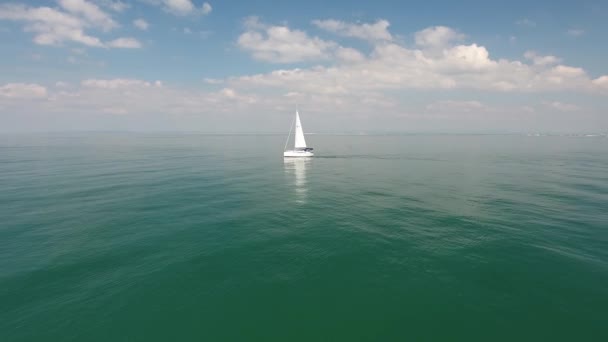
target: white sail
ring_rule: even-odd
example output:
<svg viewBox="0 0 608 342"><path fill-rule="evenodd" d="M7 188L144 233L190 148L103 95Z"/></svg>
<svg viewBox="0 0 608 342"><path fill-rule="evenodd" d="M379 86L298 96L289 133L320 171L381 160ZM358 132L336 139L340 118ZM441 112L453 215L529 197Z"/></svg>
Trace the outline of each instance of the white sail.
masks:
<svg viewBox="0 0 608 342"><path fill-rule="evenodd" d="M295 134L295 143L294 147L297 149L298 148L306 148L306 144L302 127L300 120L299 114L296 110L296 118L295 129L296 127Z"/></svg>
<svg viewBox="0 0 608 342"><path fill-rule="evenodd" d="M292 130L291 129L286 141L283 156L286 157L311 157L315 154L311 151L314 149L307 147L301 123L298 111L296 109L296 117L294 118L295 124L294 150L287 150L287 146L290 141L290 138Z"/></svg>

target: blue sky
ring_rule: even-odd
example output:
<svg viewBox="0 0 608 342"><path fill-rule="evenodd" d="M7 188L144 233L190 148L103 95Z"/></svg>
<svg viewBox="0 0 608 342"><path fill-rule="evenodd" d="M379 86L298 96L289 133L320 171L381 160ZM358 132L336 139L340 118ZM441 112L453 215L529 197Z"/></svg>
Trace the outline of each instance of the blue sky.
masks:
<svg viewBox="0 0 608 342"><path fill-rule="evenodd" d="M608 5L605 1L411 1L331 1L281 2L273 1L101 0L7 1L0 3L0 131L127 130L180 130L214 132L281 132L288 128L296 102L301 108L305 129L321 131L565 132L608 131L608 48L606 44Z"/></svg>

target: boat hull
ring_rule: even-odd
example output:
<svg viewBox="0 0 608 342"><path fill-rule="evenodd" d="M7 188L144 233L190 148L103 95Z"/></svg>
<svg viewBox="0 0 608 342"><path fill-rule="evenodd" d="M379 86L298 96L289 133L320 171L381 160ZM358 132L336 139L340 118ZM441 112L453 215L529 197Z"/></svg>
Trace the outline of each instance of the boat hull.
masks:
<svg viewBox="0 0 608 342"><path fill-rule="evenodd" d="M310 157L314 156L314 153L310 151L309 151L289 150L288 151L284 151L284 157Z"/></svg>

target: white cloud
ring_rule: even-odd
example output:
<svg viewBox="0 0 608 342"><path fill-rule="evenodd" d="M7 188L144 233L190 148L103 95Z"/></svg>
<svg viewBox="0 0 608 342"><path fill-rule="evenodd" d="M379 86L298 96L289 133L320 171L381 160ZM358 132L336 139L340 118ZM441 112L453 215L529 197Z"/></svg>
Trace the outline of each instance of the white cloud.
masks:
<svg viewBox="0 0 608 342"><path fill-rule="evenodd" d="M146 81L135 79L126 79L118 78L116 79L88 79L81 82L82 86L91 88L114 89L124 88L145 87L162 87L162 83L159 81L152 83Z"/></svg>
<svg viewBox="0 0 608 342"><path fill-rule="evenodd" d="M251 52L254 58L259 60L276 63L290 63L311 60L328 59L331 54L331 50L337 45L333 42L328 42L316 37L311 37L305 32L298 30L292 30L286 26L268 26L261 23L254 16L245 21L246 32L242 33L239 37L237 41L238 46L244 50Z"/></svg>
<svg viewBox="0 0 608 342"><path fill-rule="evenodd" d="M83 25L82 21L75 17L60 11L47 7L34 8L19 4L10 4L9 3L0 5L0 19L13 20L17 21L21 20L35 22L41 22L66 26L71 27L79 27Z"/></svg>
<svg viewBox="0 0 608 342"><path fill-rule="evenodd" d="M65 118L71 115L91 115L90 120L94 120L91 116L112 114L140 116L145 114L146 118L157 117L165 117L169 122L179 124L185 118L195 118L209 124L202 126L184 126L184 129L204 129L210 125L216 130L220 127L242 130L251 130L251 124L255 125L259 118L251 113L280 113L278 127L273 119L270 123L273 129L282 129L289 124L289 119L284 116L293 109L293 96L262 94L245 89L240 89L227 85L216 90L202 91L196 88L182 88L164 85L160 82L125 78L117 79L91 79L83 80L80 85L55 87L49 91L48 98L37 101L27 101L15 102L0 97L0 107L9 108L15 112L56 114L58 118ZM368 108L393 108L395 102L376 94L371 94L352 103L346 102L341 97L329 96L309 96L305 94L303 98L315 104L315 111L324 108L350 108L349 113L359 113ZM301 95L293 94L298 100ZM174 115L179 116L180 120L176 120ZM224 126L217 126L220 121Z"/></svg>
<svg viewBox="0 0 608 342"><path fill-rule="evenodd" d="M108 47L117 48L140 48L143 46L142 45L137 39L128 37L123 37L108 42L107 45Z"/></svg>
<svg viewBox="0 0 608 342"><path fill-rule="evenodd" d="M360 52L359 51L352 48L348 48L340 47L336 50L335 54L338 59L343 61L346 62L361 62L365 60L365 56Z"/></svg>
<svg viewBox="0 0 608 342"><path fill-rule="evenodd" d="M445 118L455 124L459 118L478 120L511 120L518 126L527 117L538 119L547 113L546 123L552 124L554 119L586 115L577 105L555 101L533 105L520 103L505 109L492 102L506 93L536 93L587 92L591 94L608 94L608 75L592 78L581 68L565 65L556 56L543 56L530 50L520 61L493 57L486 47L475 43L462 43L463 35L452 29L434 27L417 32L420 44L407 47L398 41L376 41L368 53L314 37L305 32L282 25L268 25L250 17L245 23L245 32L239 38L239 46L252 54L254 58L274 62L323 61L323 65L277 70L270 72L223 79L205 79L206 92L194 87L185 89L153 81L125 78L84 80L79 84L38 89L27 84L19 86L12 84L1 86L0 107L30 112L75 113L138 115L157 113L157 117L168 115L203 118L215 117L226 121L228 128L235 122L257 121L269 113L290 112L295 102L306 104L309 112L317 113L325 125L332 126L331 119L346 122L362 122L361 127L391 118L396 119L383 127L397 127L404 120L419 116L421 120ZM455 94L479 98L481 93L484 101L437 100L432 91L439 89L444 95L456 90ZM422 102L417 98L411 103L412 90L430 100ZM105 46L126 44L128 38L123 38L122 43L101 43ZM254 35L249 42L241 40L245 34ZM238 120L229 120L230 115L240 115ZM30 94L19 100L16 94ZM168 118L165 122L184 122ZM87 18L71 16L83 21Z"/></svg>
<svg viewBox="0 0 608 342"><path fill-rule="evenodd" d="M103 11L95 4L82 0L59 0L59 5L67 11L74 14L83 16L90 23L97 27L101 27L104 31L108 31L119 26L108 14Z"/></svg>
<svg viewBox="0 0 608 342"><path fill-rule="evenodd" d="M183 33L186 34L192 34L192 33L191 29L186 27L186 28L183 29Z"/></svg>
<svg viewBox="0 0 608 342"><path fill-rule="evenodd" d="M447 46L454 42L461 41L466 37L463 34L459 33L453 29L443 26L433 26L435 27L430 27L415 33L415 41L418 46L425 48L442 48Z"/></svg>
<svg viewBox="0 0 608 342"><path fill-rule="evenodd" d="M212 10L212 6L206 2L202 5L200 9L197 9L194 3L190 0L161 0L164 10L175 15L181 16L197 14L208 15Z"/></svg>
<svg viewBox="0 0 608 342"><path fill-rule="evenodd" d="M202 6L202 13L206 15L212 12L212 7L209 3L205 2Z"/></svg>
<svg viewBox="0 0 608 342"><path fill-rule="evenodd" d="M195 88L182 88L163 85L161 81L151 81L138 79L119 78L115 79L85 79L79 85L67 86L60 84L48 90L41 86L33 84L14 84L0 85L0 107L13 113L56 115L58 119L74 116L89 115L87 122L91 122L96 115L129 115L140 116L145 113L146 118L180 116L180 118L188 117L201 118L221 116L234 127L235 123L232 118L238 113L250 113L261 108L272 108L273 104L264 98L228 87L215 91L201 91ZM182 120L177 120L173 117L169 122L178 124ZM249 115L250 120L255 120L254 116ZM147 124L140 121L140 127ZM247 128L241 125L240 129Z"/></svg>
<svg viewBox="0 0 608 342"><path fill-rule="evenodd" d="M551 109L563 112L569 112L581 110L579 109L581 108L576 105L557 101L552 101L554 102L543 102L544 105Z"/></svg>
<svg viewBox="0 0 608 342"><path fill-rule="evenodd" d="M546 78L547 83L554 88L571 89L590 89L593 85L586 73L582 68L579 68L561 65L558 65L542 73Z"/></svg>
<svg viewBox="0 0 608 342"><path fill-rule="evenodd" d="M79 18L61 11L46 7L35 8L12 4L0 5L0 19L19 21L25 21L27 23L24 29L27 32L35 32L34 42L41 45L58 45L65 41L71 41L80 43L89 46L100 47L104 45L98 38L88 35L83 30L87 23Z"/></svg>
<svg viewBox="0 0 608 342"><path fill-rule="evenodd" d="M193 4L190 0L163 0L166 10L174 14L179 15L185 15L189 14L193 12L195 8Z"/></svg>
<svg viewBox="0 0 608 342"><path fill-rule="evenodd" d="M82 30L76 29L72 29L65 27L57 27L51 28L44 25L35 25L26 27L25 31L38 33L34 38L34 43L41 45L59 45L65 41L71 41L83 44L84 45L94 47L103 47L103 43L96 37L85 34Z"/></svg>
<svg viewBox="0 0 608 342"><path fill-rule="evenodd" d="M16 99L38 99L47 97L47 90L45 87L38 84L30 83L8 83L0 87L0 97Z"/></svg>
<svg viewBox="0 0 608 342"><path fill-rule="evenodd" d="M584 34L585 32L584 30L580 29L570 29L565 33L569 36L574 37L578 37Z"/></svg>
<svg viewBox="0 0 608 342"><path fill-rule="evenodd" d="M250 16L246 17L243 21L243 25L248 31L251 30L262 30L267 29L268 25L261 22L258 16Z"/></svg>
<svg viewBox="0 0 608 342"><path fill-rule="evenodd" d="M219 85L219 84L223 84L225 83L224 80L218 79L208 78L204 78L203 81L208 84Z"/></svg>
<svg viewBox="0 0 608 342"><path fill-rule="evenodd" d="M306 47L314 47L313 40L305 32L293 30L283 26L278 27L266 26L255 19L250 19L245 23L249 30L239 38L239 44L251 50L255 58L275 62L298 61L318 59L326 59L333 63L329 66L316 66L304 69L277 70L269 73L230 78L226 81L233 87L253 89L262 88L287 89L291 92L322 95L338 94L342 96L363 97L372 92L411 89L471 89L504 92L579 91L606 90L608 79L600 78L592 81L584 69L560 64L561 60L554 56L542 56L532 52L525 54L532 64L516 60L492 59L486 47L475 44L454 45L465 36L448 27L436 26L417 32L415 36L419 48L407 48L397 43L387 42L377 44L368 57L355 49L341 47L333 42L323 42L324 49L313 49L313 53L298 55L288 55L300 50L289 45L299 39L288 39L294 31ZM272 28L279 28L282 34L267 33ZM282 41L274 36L286 37Z"/></svg>
<svg viewBox="0 0 608 342"><path fill-rule="evenodd" d="M572 118L586 115L587 111L578 111L575 105L558 102L547 102L537 107L529 105L499 106L474 100L429 100L430 104L412 104L403 91L385 92L371 87L359 92L343 80L358 83L360 79L353 75L344 79L335 79L334 83L326 82L330 78L315 81L315 77L308 77L305 70L295 71L282 70L274 73L283 76L289 75L296 80L292 85L278 79L274 85L269 83L274 80L261 78L249 86L236 78L217 85L217 90L201 91L198 87L186 88L163 85L161 81L152 81L128 78L83 80L80 84L68 85L60 83L48 89L38 85L24 85L17 87L13 84L0 86L0 108L11 113L25 113L22 123L4 122L0 126L46 130L63 129L68 125L76 129L98 129L106 124L110 114L120 120L128 115L130 121L115 121L123 129L169 129L226 131L280 131L287 127L291 119L288 114L293 110L294 103L306 104L306 125L311 129L354 129L427 130L471 130L504 128L507 123L511 129L524 130L544 119L545 127L561 127L571 128ZM31 123L37 113L56 118L35 127ZM328 70L317 70L320 75ZM303 84L310 81L314 84Z"/></svg>
<svg viewBox="0 0 608 342"><path fill-rule="evenodd" d="M557 64L561 62L561 59L557 57L549 55L547 56L542 56L533 51L526 51L524 55L525 58L532 61L535 65L543 66Z"/></svg>
<svg viewBox="0 0 608 342"><path fill-rule="evenodd" d="M92 47L125 47L115 42L125 43L124 37L106 44L96 37L86 33L84 29L99 29L103 31L107 31L119 26L111 17L97 6L84 0L59 0L59 4L65 11L58 9L46 7L30 7L18 4L8 4L0 5L0 19L25 22L24 31L34 33L33 41L40 45L61 45L67 42L73 42ZM135 47L131 40L131 47Z"/></svg>
<svg viewBox="0 0 608 342"><path fill-rule="evenodd" d="M129 8L131 6L130 5L121 1L103 0L97 0L98 3L102 6L116 12L122 12Z"/></svg>
<svg viewBox="0 0 608 342"><path fill-rule="evenodd" d="M141 30L147 30L149 27L149 25L144 19L140 18L135 20L134 19L133 24L134 26Z"/></svg>
<svg viewBox="0 0 608 342"><path fill-rule="evenodd" d="M444 49L442 58L438 58L439 64L439 68L449 73L454 71L458 72L485 71L489 71L497 67L497 62L489 58L489 53L485 47L474 44L469 45L459 45L448 49Z"/></svg>
<svg viewBox="0 0 608 342"><path fill-rule="evenodd" d="M608 75L604 75L593 80L592 82L596 87L606 89L608 90Z"/></svg>
<svg viewBox="0 0 608 342"><path fill-rule="evenodd" d="M316 26L324 30L343 36L357 38L373 42L378 41L391 41L394 37L389 33L388 28L390 24L387 20L379 20L375 23L371 24L367 23L359 24L348 23L332 19L327 20L314 20L312 23Z"/></svg>
<svg viewBox="0 0 608 342"><path fill-rule="evenodd" d="M165 5L165 10L172 13L176 15L186 15L192 13L194 10L194 4L189 0L163 0L163 4Z"/></svg>

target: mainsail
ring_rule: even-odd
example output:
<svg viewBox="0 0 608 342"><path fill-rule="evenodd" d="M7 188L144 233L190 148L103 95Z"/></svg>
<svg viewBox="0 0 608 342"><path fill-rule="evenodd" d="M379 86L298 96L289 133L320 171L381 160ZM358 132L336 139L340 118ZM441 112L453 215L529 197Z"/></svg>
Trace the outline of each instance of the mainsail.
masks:
<svg viewBox="0 0 608 342"><path fill-rule="evenodd" d="M296 110L296 118L295 129L296 127L295 136L295 144L294 146L296 149L301 148L306 148L306 144L302 127L300 120L299 114Z"/></svg>

